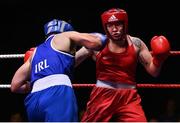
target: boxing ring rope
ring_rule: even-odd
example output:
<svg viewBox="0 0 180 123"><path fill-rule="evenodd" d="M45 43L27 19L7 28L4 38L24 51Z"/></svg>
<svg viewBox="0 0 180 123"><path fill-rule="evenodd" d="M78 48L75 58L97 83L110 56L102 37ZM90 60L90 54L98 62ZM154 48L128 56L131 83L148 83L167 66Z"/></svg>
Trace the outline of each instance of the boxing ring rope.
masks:
<svg viewBox="0 0 180 123"><path fill-rule="evenodd" d="M24 55L26 54L3 54L5 55L0 55L0 59L5 59L18 58L24 58Z"/></svg>
<svg viewBox="0 0 180 123"><path fill-rule="evenodd" d="M180 88L180 84L137 84L137 86L136 84L137 88ZM73 87L76 88L91 88L95 86L95 84L73 84Z"/></svg>
<svg viewBox="0 0 180 123"><path fill-rule="evenodd" d="M24 58L24 54L2 54L4 55L0 55L0 59L5 59L18 58ZM170 55L174 56L179 55L180 55L180 51L170 51Z"/></svg>
<svg viewBox="0 0 180 123"><path fill-rule="evenodd" d="M180 88L180 84L137 84L137 88ZM4 59L19 58L24 58L24 54L3 54L5 55L0 55L0 59ZM95 84L73 84L73 87L76 88L91 88L95 86ZM170 55L175 56L180 55L180 51L170 51ZM12 86L9 84L0 84L0 88L9 88Z"/></svg>
<svg viewBox="0 0 180 123"><path fill-rule="evenodd" d="M179 55L180 55L180 51L170 51L170 55L174 56Z"/></svg>
<svg viewBox="0 0 180 123"><path fill-rule="evenodd" d="M165 89L170 88L180 88L180 84L137 84L137 88L167 88ZM73 87L76 88L91 88L95 86L95 84L73 84ZM0 88L9 88L12 86L9 84L0 84Z"/></svg>

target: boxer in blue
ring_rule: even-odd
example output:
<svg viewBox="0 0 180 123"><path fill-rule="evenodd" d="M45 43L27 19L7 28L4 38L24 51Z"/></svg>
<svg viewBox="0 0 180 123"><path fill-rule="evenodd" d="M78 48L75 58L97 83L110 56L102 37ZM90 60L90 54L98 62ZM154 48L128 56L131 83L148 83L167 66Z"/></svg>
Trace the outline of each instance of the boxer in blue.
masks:
<svg viewBox="0 0 180 123"><path fill-rule="evenodd" d="M71 82L73 74L73 70L75 62L75 58L76 48L78 45L83 46L89 49L98 50L104 45L106 38L104 35L97 33L91 33L93 34L85 33L81 33L74 31L71 25L64 21L55 19L45 24L44 29L45 33L47 37L45 41L32 50L24 55L26 59L24 64L16 71L12 79L11 86L11 92L21 93L30 92L24 100L28 118L28 121L33 122L78 122L78 109L75 95L72 86ZM30 82L26 81L30 80Z"/></svg>

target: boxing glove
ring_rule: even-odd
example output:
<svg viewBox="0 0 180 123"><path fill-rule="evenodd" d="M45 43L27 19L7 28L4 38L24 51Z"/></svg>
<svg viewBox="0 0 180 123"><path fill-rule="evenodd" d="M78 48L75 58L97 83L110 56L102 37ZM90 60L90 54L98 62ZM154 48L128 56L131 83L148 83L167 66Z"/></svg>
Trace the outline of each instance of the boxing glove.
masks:
<svg viewBox="0 0 180 123"><path fill-rule="evenodd" d="M150 44L151 46L153 58L153 64L158 67L167 59L170 53L170 45L168 39L164 36L154 36L151 40Z"/></svg>
<svg viewBox="0 0 180 123"><path fill-rule="evenodd" d="M103 48L106 43L107 41L107 36L103 34L95 32L93 33L89 33L99 37L101 40L102 46Z"/></svg>
<svg viewBox="0 0 180 123"><path fill-rule="evenodd" d="M26 50L24 57L24 62L26 62L31 55L32 55L35 49L35 47L30 48L27 52Z"/></svg>

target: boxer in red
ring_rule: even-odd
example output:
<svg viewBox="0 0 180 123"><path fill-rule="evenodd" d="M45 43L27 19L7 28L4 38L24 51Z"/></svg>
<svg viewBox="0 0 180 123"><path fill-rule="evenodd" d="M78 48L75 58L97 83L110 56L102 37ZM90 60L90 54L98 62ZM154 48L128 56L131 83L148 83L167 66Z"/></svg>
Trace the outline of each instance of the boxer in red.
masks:
<svg viewBox="0 0 180 123"><path fill-rule="evenodd" d="M152 55L150 52L145 43L139 38L128 35L128 16L125 10L114 8L104 12L101 16L103 26L106 34L108 38L105 47L100 51L93 51L83 48L78 51L76 55L76 61L82 62L88 55L92 55L93 59L96 60L96 76L97 80L96 85L91 92L90 99L87 104L87 108L85 112L82 117L81 121L86 122L106 122L110 121L127 122L147 122L146 117L141 104L141 99L138 93L137 93L135 77L136 73L136 68L138 61L142 64L148 73L154 77L158 76L160 72L162 64L167 58L169 54L170 50L170 45L168 41L165 36L156 36L152 38L151 42L152 51Z"/></svg>

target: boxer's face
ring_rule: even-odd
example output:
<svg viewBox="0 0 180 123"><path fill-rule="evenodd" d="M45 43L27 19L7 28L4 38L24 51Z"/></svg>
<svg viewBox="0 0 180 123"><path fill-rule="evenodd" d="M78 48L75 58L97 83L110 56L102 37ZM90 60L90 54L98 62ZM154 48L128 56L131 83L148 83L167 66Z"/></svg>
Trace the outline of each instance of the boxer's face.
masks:
<svg viewBox="0 0 180 123"><path fill-rule="evenodd" d="M110 35L111 35L112 39L117 40L119 40L123 37L124 33L124 24L121 22L111 22L113 23L109 23L105 26L107 26L107 30Z"/></svg>

